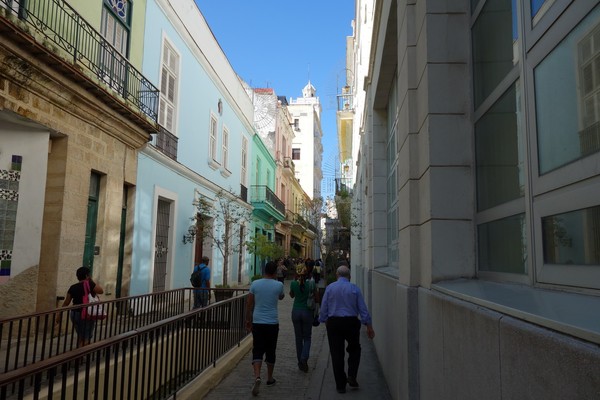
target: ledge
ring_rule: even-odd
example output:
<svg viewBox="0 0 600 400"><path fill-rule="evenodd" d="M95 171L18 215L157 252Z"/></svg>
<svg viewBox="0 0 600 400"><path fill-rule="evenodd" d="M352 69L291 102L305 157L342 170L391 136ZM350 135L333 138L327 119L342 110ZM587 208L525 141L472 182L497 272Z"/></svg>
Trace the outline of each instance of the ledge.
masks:
<svg viewBox="0 0 600 400"><path fill-rule="evenodd" d="M213 170L216 170L220 168L221 167L220 163L219 163L215 160L209 157L208 164Z"/></svg>
<svg viewBox="0 0 600 400"><path fill-rule="evenodd" d="M221 166L220 171L220 172L223 177L228 177L233 173L226 168Z"/></svg>
<svg viewBox="0 0 600 400"><path fill-rule="evenodd" d="M600 320L599 316L600 304L600 297L538 288L523 285L464 279L449 281L443 281L432 285L432 289L457 298L545 327L598 344L600 344Z"/></svg>

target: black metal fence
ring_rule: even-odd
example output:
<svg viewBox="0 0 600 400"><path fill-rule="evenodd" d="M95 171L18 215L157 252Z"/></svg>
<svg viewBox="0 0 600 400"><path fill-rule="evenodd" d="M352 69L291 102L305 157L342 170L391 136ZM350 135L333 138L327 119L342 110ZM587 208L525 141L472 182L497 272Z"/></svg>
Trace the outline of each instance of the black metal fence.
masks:
<svg viewBox="0 0 600 400"><path fill-rule="evenodd" d="M114 47L67 3L63 0L0 0L0 18L5 18L25 32L31 35L59 56L63 56L71 60L72 64L88 72L97 79L99 85L105 85L120 96L125 102L149 117L152 121L157 122L158 112L159 90L147 79Z"/></svg>
<svg viewBox="0 0 600 400"><path fill-rule="evenodd" d="M0 320L0 372L5 373L69 352L77 347L77 337L70 315L71 311L82 309L84 305L61 308L56 310ZM123 298L102 302L107 314L106 319L96 322L92 342L98 342L121 334L139 329L166 319L178 316L192 309L193 305L193 288L182 288L173 290ZM246 293L248 289L227 289L234 297ZM220 294L227 290L211 289L215 294L215 298L220 298Z"/></svg>
<svg viewBox="0 0 600 400"><path fill-rule="evenodd" d="M130 399L163 399L170 398L207 368L215 366L218 359L240 344L247 335L244 324L246 295L231 298L200 309L196 309L130 330L80 348L71 350L35 363L0 375L0 399L21 398L27 397L51 399L56 398L88 399L93 398Z"/></svg>
<svg viewBox="0 0 600 400"><path fill-rule="evenodd" d="M155 144L158 149L164 154L173 160L177 160L178 146L178 138L170 132L165 128L159 125L159 130L156 136L156 140Z"/></svg>

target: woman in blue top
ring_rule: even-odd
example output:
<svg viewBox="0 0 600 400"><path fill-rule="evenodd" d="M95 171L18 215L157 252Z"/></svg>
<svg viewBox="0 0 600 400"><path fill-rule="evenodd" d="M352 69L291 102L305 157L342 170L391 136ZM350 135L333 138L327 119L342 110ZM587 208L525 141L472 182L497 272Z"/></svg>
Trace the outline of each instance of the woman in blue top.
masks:
<svg viewBox="0 0 600 400"><path fill-rule="evenodd" d="M305 266L299 266L296 272L297 278L290 285L290 295L294 300L292 311L292 320L294 328L297 358L299 369L304 372L308 372L308 366L307 362L309 358L311 343L313 316L314 310L307 305L308 298L314 298L315 294L314 280L307 280L307 270Z"/></svg>

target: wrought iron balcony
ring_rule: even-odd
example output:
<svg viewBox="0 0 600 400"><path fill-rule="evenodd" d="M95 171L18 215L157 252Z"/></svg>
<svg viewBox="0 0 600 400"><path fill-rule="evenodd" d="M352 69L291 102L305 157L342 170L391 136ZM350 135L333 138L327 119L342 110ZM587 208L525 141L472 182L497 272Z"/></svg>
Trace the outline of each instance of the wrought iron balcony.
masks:
<svg viewBox="0 0 600 400"><path fill-rule="evenodd" d="M273 191L266 186L262 185L253 185L251 188L251 195L250 199L255 208L266 212L272 217L279 216L278 221L285 219L285 205L276 195ZM279 212L278 216L274 211Z"/></svg>
<svg viewBox="0 0 600 400"><path fill-rule="evenodd" d="M337 96L338 107L338 111L347 111L349 112L354 111L354 106L352 90L352 86L344 86L342 89L342 93Z"/></svg>
<svg viewBox="0 0 600 400"><path fill-rule="evenodd" d="M178 138L170 132L163 127L159 125L159 130L157 134L156 139L155 146L164 154L173 160L177 160Z"/></svg>
<svg viewBox="0 0 600 400"><path fill-rule="evenodd" d="M129 118L139 120L140 112L156 124L159 96L159 90L147 79L97 31L87 22L68 4L63 0L0 0L0 20L3 39L18 42L28 42L49 55L48 63L55 68L60 70L62 65L70 65L68 72L73 75L77 74L88 82L85 87L101 97L112 97L118 100L119 105L110 103L112 107L126 108L130 110ZM40 56L42 52L37 50L36 54Z"/></svg>
<svg viewBox="0 0 600 400"><path fill-rule="evenodd" d="M345 193L352 194L352 188L349 186L350 180L349 178L335 178L335 194L338 195Z"/></svg>

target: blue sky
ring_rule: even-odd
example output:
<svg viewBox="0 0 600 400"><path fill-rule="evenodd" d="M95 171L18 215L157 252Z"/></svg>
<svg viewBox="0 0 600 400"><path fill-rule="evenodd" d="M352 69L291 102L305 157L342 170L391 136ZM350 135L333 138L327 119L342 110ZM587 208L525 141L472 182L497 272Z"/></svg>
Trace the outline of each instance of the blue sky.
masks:
<svg viewBox="0 0 600 400"><path fill-rule="evenodd" d="M351 22L354 17L354 1L342 0L195 0L232 66L239 76L253 87L269 87L274 89L277 95L295 99L302 96L302 88L310 81L316 89L322 105L323 152L323 165L324 181L322 185L323 196L331 195L334 190L333 181L337 164L336 107L336 95L345 83L345 47L346 37L352 34Z"/></svg>

